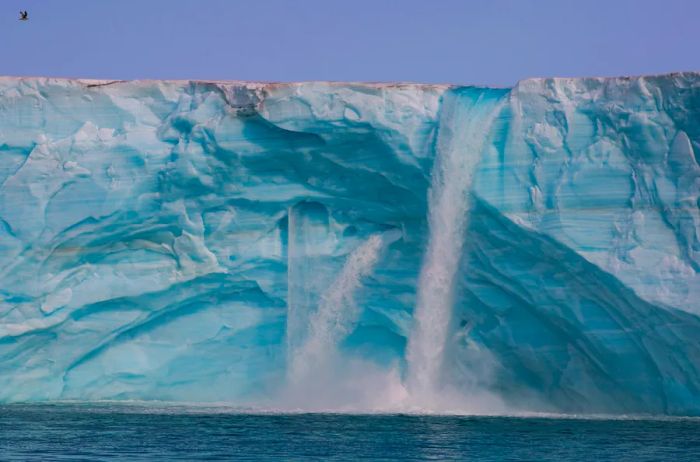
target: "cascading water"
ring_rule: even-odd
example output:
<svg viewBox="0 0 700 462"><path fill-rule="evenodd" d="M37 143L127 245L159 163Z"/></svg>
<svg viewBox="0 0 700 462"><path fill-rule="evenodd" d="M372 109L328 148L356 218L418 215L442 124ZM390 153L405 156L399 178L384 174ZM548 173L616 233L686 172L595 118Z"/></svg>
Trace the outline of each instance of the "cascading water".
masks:
<svg viewBox="0 0 700 462"><path fill-rule="evenodd" d="M372 235L349 255L339 275L321 296L318 308L310 318L306 338L299 347L294 349L291 358L290 379L294 382L302 381L313 371L323 367L329 358L331 358L337 346L350 332L360 313L354 301L354 293L360 288L363 278L371 273L379 259L384 248L401 236L398 230L391 230L384 233Z"/></svg>
<svg viewBox="0 0 700 462"><path fill-rule="evenodd" d="M335 279L323 282L325 289L320 290L320 282L323 264L316 256L318 246L328 242L328 216L317 205L299 204L289 211L289 305L287 332L288 358L288 373L284 401L307 409L320 406L325 409L353 408L363 410L376 408L377 402L392 409L437 409L441 407L434 399L439 390L440 373L453 305L454 284L464 244L472 180L493 119L499 107L501 93L467 89L446 93L442 105L437 144L437 155L433 170L428 213L429 233L428 244L420 274L413 329L408 342L406 354L408 368L404 383L399 378L397 369L368 371L374 366L366 362L356 364L356 359L341 357L337 347L351 331L361 311L353 300L355 292L361 288L362 278L372 273L384 248L401 236L397 229L371 236L351 253ZM373 404L367 400L367 390L371 390ZM321 293L316 299L308 299L311 293ZM348 372L358 368L359 373Z"/></svg>
<svg viewBox="0 0 700 462"><path fill-rule="evenodd" d="M482 90L474 92L468 90L460 92L450 92L445 95L442 106L437 143L437 157L434 165L430 190L428 215L429 237L426 251L420 273L413 327L407 347L407 385L412 401L422 406L429 406L437 391L444 351L453 305L455 279L463 249L467 224L470 192L474 173L480 160L482 150L499 105L498 97Z"/></svg>
<svg viewBox="0 0 700 462"><path fill-rule="evenodd" d="M346 357L338 351L338 346L348 335L358 320L361 310L354 300L355 293L361 289L363 280L373 272L385 249L402 236L399 230L393 229L386 232L372 235L349 254L342 268L333 281L322 292L315 307L306 307L306 329L301 334L296 323L288 324L288 361L287 382L279 394L275 407L323 411L330 410L365 411L369 409L377 409L388 402L400 400L404 391L397 368L388 371L362 358ZM290 313L300 318L299 307L290 306ZM297 247L295 262L303 261ZM303 298L296 297L292 300L298 301ZM297 274L298 268L291 271Z"/></svg>

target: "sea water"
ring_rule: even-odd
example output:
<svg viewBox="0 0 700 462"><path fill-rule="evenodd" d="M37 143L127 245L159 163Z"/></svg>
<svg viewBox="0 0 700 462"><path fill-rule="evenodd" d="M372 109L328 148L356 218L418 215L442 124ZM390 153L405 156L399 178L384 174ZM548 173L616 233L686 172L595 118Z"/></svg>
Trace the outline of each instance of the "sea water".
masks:
<svg viewBox="0 0 700 462"><path fill-rule="evenodd" d="M700 461L700 418L585 418L552 416L518 417L487 417L420 415L378 415L243 413L230 408L109 404L59 404L55 405L9 405L0 407L0 459L8 461L145 460L305 460L357 461L365 460L576 461Z"/></svg>

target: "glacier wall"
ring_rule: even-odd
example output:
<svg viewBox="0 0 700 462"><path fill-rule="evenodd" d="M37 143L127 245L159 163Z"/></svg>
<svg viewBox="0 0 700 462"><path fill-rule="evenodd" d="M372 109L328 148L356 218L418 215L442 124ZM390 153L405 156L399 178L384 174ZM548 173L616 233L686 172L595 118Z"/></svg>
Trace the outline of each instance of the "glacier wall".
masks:
<svg viewBox="0 0 700 462"><path fill-rule="evenodd" d="M236 406L300 409L478 412L574 412L700 414L700 74L688 73L643 78L526 80L509 89L403 84L262 84L227 82L127 82L0 78L0 401L125 399L228 403Z"/></svg>

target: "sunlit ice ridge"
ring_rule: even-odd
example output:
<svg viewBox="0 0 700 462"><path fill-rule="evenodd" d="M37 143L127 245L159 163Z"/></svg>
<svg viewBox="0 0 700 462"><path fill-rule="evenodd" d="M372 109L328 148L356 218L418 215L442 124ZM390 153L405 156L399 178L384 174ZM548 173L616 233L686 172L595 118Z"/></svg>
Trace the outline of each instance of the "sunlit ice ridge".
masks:
<svg viewBox="0 0 700 462"><path fill-rule="evenodd" d="M700 73L681 73L639 78L531 79L508 89L409 84L191 82L187 81L95 81L30 78L0 78L0 402L131 400L222 404L247 409L349 412L419 412L492 414L521 412L700 415Z"/></svg>

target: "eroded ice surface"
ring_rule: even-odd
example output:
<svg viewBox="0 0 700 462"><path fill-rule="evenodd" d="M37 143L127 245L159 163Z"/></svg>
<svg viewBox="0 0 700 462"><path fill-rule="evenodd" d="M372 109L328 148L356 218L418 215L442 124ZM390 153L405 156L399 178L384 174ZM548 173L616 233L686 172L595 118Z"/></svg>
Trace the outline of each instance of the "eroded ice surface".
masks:
<svg viewBox="0 0 700 462"><path fill-rule="evenodd" d="M122 399L225 402L240 405L311 408L377 409L381 404L469 412L525 411L700 414L700 76L692 73L634 79L543 79L523 81L511 90L423 85L305 84L257 84L202 82L110 82L0 78L0 401Z"/></svg>

